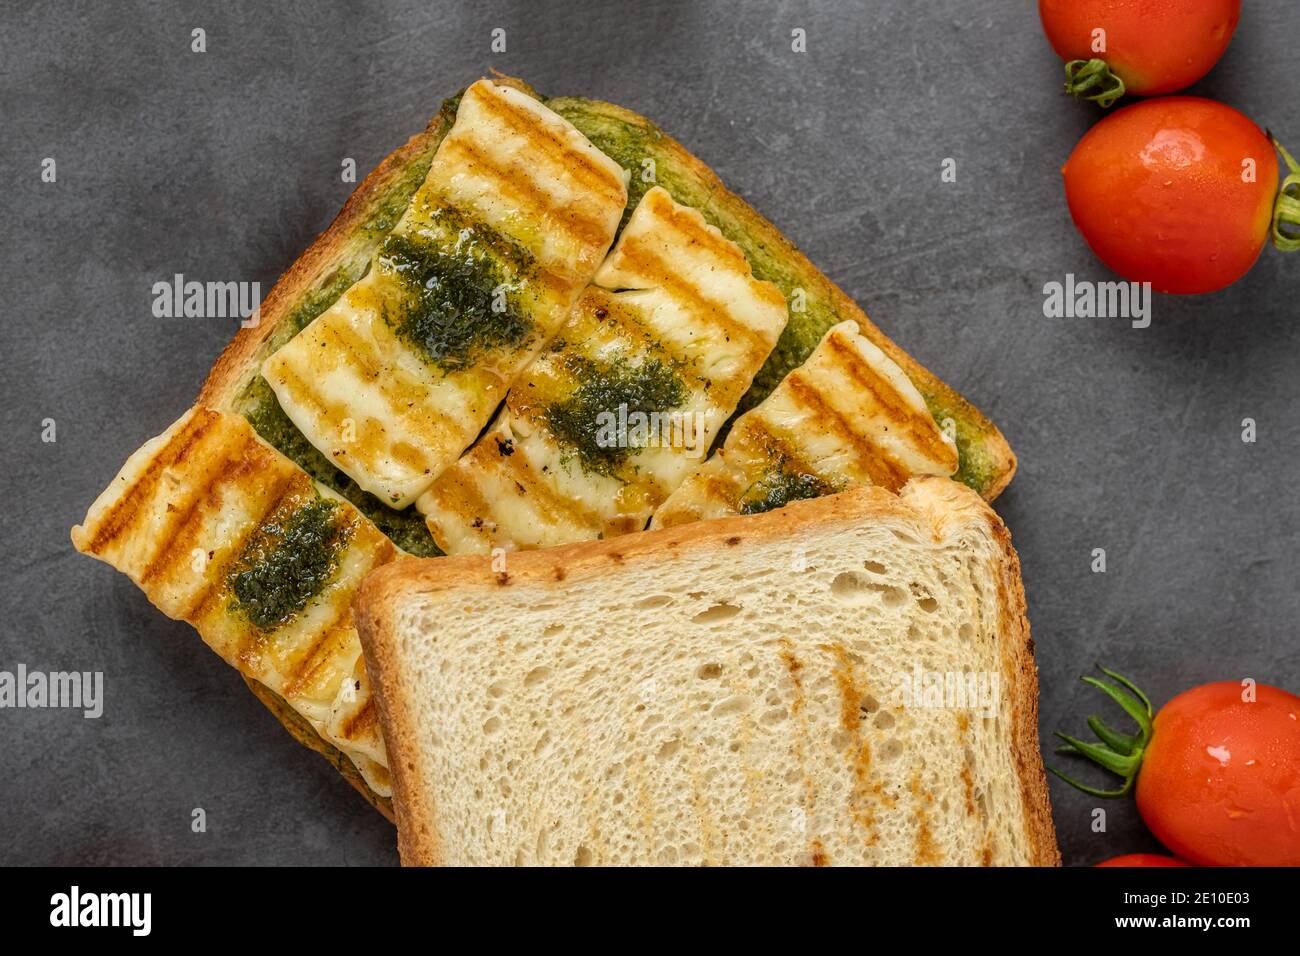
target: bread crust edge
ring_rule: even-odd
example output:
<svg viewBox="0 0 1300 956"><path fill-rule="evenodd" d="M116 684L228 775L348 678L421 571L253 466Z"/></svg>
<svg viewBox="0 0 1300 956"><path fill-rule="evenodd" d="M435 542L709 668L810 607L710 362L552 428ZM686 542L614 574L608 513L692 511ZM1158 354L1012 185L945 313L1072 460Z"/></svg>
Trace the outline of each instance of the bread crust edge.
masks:
<svg viewBox="0 0 1300 956"><path fill-rule="evenodd" d="M251 691L280 722L297 743L323 756L363 798L391 822L396 823L392 800L377 794L367 784L359 771L348 756L324 740L314 728L278 694L255 679L241 675Z"/></svg>

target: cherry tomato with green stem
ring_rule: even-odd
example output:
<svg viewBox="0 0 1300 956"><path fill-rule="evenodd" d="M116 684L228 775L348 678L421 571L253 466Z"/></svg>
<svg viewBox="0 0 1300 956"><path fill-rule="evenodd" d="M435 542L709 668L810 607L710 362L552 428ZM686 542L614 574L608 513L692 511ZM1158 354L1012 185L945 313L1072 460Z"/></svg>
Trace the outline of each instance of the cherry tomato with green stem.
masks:
<svg viewBox="0 0 1300 956"><path fill-rule="evenodd" d="M1148 96L1176 92L1199 80L1217 63L1230 43L1240 19L1241 0L1039 0L1039 10L1045 33L1054 50L1066 62L1066 92L1108 107L1126 93Z"/></svg>
<svg viewBox="0 0 1300 956"><path fill-rule="evenodd" d="M1058 752L1088 759L1122 778L1122 785L1108 791L1086 785L1053 768L1055 775L1088 794L1101 797L1121 797L1135 790L1137 809L1151 832L1175 857L1198 866L1300 866L1300 697L1277 688L1251 682L1224 681L1201 685L1176 696L1155 714L1147 696L1129 679L1102 667L1110 682L1084 676L1084 682L1104 692L1136 722L1138 731L1130 735L1114 730L1095 714L1086 721L1098 740L1097 744L1057 732L1064 745Z"/></svg>
<svg viewBox="0 0 1300 956"><path fill-rule="evenodd" d="M1222 103L1195 97L1168 97L1138 102L1105 117L1085 134L1062 167L1066 197L1074 222L1095 254L1110 268L1132 282L1151 282L1155 291L1185 294L1212 292L1232 284L1251 269L1271 235L1277 248L1293 252L1300 244L1300 165L1248 117ZM1290 171L1279 194L1279 167L1276 150L1284 157Z"/></svg>

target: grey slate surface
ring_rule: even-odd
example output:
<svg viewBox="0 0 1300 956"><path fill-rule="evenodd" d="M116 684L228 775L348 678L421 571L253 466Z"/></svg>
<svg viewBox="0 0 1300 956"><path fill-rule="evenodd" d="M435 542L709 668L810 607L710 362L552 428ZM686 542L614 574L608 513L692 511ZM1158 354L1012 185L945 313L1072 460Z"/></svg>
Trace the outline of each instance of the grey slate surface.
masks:
<svg viewBox="0 0 1300 956"><path fill-rule="evenodd" d="M1067 218L1058 169L1096 112L1057 94L1058 67L1030 4L990 0L767 3L269 3L242 0L214 5L6 4L0 34L3 303L0 668L104 670L107 708L99 721L64 710L0 710L0 863L395 863L393 832L321 759L298 746L188 627L164 619L121 575L72 551L67 532L131 451L181 413L235 327L233 321L153 318L151 284L172 277L260 281L264 292L336 213L351 188L338 175L345 156L364 173L435 113L441 100L492 67L523 76L541 90L610 99L655 118L789 235L892 336L999 422L1020 456L1021 472L998 504L1022 557L1042 683L1042 726L1080 729L1097 701L1075 678L1099 661L1138 677L1158 702L1199 681L1247 676L1300 691L1296 573L1300 509L1294 498L1300 408L1300 261L1268 253L1242 283L1210 298L1157 300L1153 327L1136 331L1120 320L1043 318L1041 286L1066 274L1106 278ZM1300 148L1300 79L1285 67L1300 8L1286 0L1253 0L1225 60L1193 91L1232 103ZM1092 800L1051 782L1056 821L1067 864L1153 846L1130 804L1111 804L1108 834L1090 832ZM508 53L489 52L492 28L506 28ZM958 182L939 183L943 158L957 159ZM57 159L57 184L40 182L40 161ZM1243 417L1258 421L1258 443L1239 440ZM808 53L790 52L793 27L807 30ZM192 28L207 30L207 53L190 52ZM1088 569L1095 547L1107 549L1108 573ZM207 811L207 833L190 832L193 808ZM57 420L57 443L41 442L42 419Z"/></svg>

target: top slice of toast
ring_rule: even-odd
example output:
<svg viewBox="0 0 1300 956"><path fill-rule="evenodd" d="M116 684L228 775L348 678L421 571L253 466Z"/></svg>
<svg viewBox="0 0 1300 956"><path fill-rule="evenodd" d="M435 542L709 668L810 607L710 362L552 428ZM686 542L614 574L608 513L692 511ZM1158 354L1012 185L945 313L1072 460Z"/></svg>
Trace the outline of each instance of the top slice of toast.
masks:
<svg viewBox="0 0 1300 956"><path fill-rule="evenodd" d="M1037 683L1016 557L1003 523L973 492L945 478L921 478L896 495L868 486L756 516L726 518L598 542L509 555L505 564L470 556L396 562L369 575L357 599L358 624L389 750L402 859L407 864L1052 865L1057 858L1036 731Z"/></svg>

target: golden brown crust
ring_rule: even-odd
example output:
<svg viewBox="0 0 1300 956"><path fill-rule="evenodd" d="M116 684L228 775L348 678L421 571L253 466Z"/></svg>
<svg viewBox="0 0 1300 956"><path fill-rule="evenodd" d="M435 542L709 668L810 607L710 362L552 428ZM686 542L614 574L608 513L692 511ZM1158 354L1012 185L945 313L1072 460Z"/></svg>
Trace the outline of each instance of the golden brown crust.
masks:
<svg viewBox="0 0 1300 956"><path fill-rule="evenodd" d="M379 582L381 588L371 589L373 575L367 577L354 600L354 609L372 695L378 707L380 723L389 757L389 769L393 792L392 805L397 826L399 855L403 866L439 866L442 855L435 836L427 825L433 811L428 795L419 787L413 761L401 755L416 753L415 728L400 719L399 702L408 697L404 673L394 664L393 649L388 639L396 630L394 598L408 577L404 574L394 579L391 585ZM411 573L422 573L423 559L401 559L396 564L411 567ZM369 598L373 590L383 598Z"/></svg>
<svg viewBox="0 0 1300 956"><path fill-rule="evenodd" d="M437 865L443 855L429 824L437 810L421 787L414 761L418 752L418 730L407 718L405 703L414 693L397 661L393 644L402 610L413 596L522 586L551 588L604 573L614 567L671 560L685 553L704 550L724 551L743 540L760 541L795 538L808 531L884 520L901 521L930 531L938 540L948 534L950 527L986 522L1002 553L998 593L1003 667L1012 692L1013 756L1019 777L1031 858L1034 865L1059 865L1038 741L1037 720L1037 680L1018 560L1005 525L976 492L948 478L916 478L898 496L875 486L858 486L836 495L792 503L785 508L755 516L734 516L599 541L510 554L507 573L494 571L492 557L469 555L429 559L403 559L376 570L365 579L354 601L359 633L389 755L401 858L405 865Z"/></svg>
<svg viewBox="0 0 1300 956"><path fill-rule="evenodd" d="M1038 679L1019 558L1006 525L992 508L982 507L977 511L989 528L992 537L1002 552L997 583L1003 672L1011 689L1012 754L1020 784L1023 810L1030 844L1031 866L1059 866L1060 862L1038 734ZM921 495L949 498L960 509L955 489L969 497L965 487L939 479L923 479L912 482L903 495L914 498Z"/></svg>
<svg viewBox="0 0 1300 956"><path fill-rule="evenodd" d="M1002 573L999 583L999 604L1002 621L1004 671L1011 680L1012 697L1013 755L1021 788L1026 826L1031 844L1031 866L1060 866L1061 861L1052 820L1049 794L1042 760L1038 727L1038 679L1019 558L1012 544L1010 534L1000 516L990 510L987 517L993 535L1003 549L1005 560L1000 565Z"/></svg>

